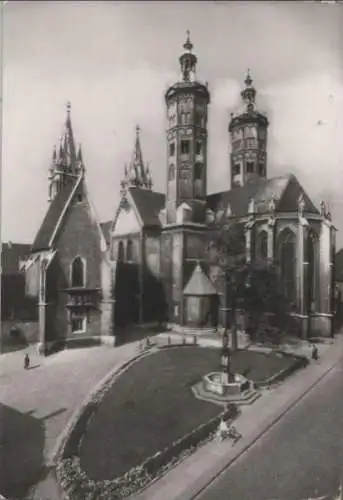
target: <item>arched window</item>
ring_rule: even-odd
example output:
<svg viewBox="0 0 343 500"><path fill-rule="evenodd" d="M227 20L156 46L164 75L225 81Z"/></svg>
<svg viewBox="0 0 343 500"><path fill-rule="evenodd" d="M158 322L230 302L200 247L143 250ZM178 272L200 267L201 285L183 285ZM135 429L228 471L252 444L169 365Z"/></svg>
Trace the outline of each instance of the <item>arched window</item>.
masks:
<svg viewBox="0 0 343 500"><path fill-rule="evenodd" d="M120 261L124 261L124 248L123 241L119 241L118 245L117 256L117 260Z"/></svg>
<svg viewBox="0 0 343 500"><path fill-rule="evenodd" d="M176 165L173 164L169 165L168 172L168 181L173 181L175 178L175 166Z"/></svg>
<svg viewBox="0 0 343 500"><path fill-rule="evenodd" d="M266 260L268 257L268 235L267 231L263 230L257 235L256 248L257 252L257 258L261 260Z"/></svg>
<svg viewBox="0 0 343 500"><path fill-rule="evenodd" d="M284 296L290 304L296 304L296 240L295 233L288 228L285 228L280 234L278 238L278 257L280 269L281 287Z"/></svg>
<svg viewBox="0 0 343 500"><path fill-rule="evenodd" d="M78 255L73 261L71 267L71 286L74 287L84 287L85 285L85 264L83 260Z"/></svg>
<svg viewBox="0 0 343 500"><path fill-rule="evenodd" d="M307 250L305 258L308 263L308 287L307 291L308 295L307 297L308 301L308 309L314 311L316 308L316 302L318 298L319 276L319 244L318 237L313 231L309 231L307 242L306 250Z"/></svg>
<svg viewBox="0 0 343 500"><path fill-rule="evenodd" d="M128 262L132 262L133 260L133 244L132 240L128 240L126 250L126 261Z"/></svg>

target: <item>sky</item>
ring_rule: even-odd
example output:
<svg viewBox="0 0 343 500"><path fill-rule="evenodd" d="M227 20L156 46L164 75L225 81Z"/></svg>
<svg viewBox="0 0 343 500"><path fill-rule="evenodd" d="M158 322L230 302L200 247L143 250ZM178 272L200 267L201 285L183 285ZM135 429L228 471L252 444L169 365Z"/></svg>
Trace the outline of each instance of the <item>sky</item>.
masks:
<svg viewBox="0 0 343 500"><path fill-rule="evenodd" d="M208 192L230 189L228 124L230 113L238 106L246 70L250 67L257 93L258 108L268 113L270 123L268 145L268 177L293 172L317 205L323 198L328 200L337 232L338 247L343 246L343 38L343 5L291 2L157 2L71 2L9 2L3 8L3 34L2 231L2 241L32 242L48 206L48 173L54 144L59 144L66 116L66 102L70 101L75 141L82 144L90 194L101 222L113 218L119 201L119 189L125 163L131 159L136 124L140 124L144 159L149 162L156 191L164 191L166 179L166 125L164 91L180 77L179 59L188 28L198 58L197 75L200 80L208 81L211 98L209 115Z"/></svg>

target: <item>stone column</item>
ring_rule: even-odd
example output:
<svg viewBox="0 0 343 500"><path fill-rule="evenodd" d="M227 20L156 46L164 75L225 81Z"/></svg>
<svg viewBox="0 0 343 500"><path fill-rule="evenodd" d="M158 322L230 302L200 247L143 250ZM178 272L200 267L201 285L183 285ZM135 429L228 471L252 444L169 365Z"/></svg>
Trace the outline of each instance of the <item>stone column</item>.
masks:
<svg viewBox="0 0 343 500"><path fill-rule="evenodd" d="M107 298L102 300L100 304L101 314L101 337L103 343L107 343L113 345L115 344L114 327L114 312L115 300L112 298Z"/></svg>
<svg viewBox="0 0 343 500"><path fill-rule="evenodd" d="M275 222L276 222L274 217L271 217L268 222L268 261L272 262L274 259L275 237Z"/></svg>

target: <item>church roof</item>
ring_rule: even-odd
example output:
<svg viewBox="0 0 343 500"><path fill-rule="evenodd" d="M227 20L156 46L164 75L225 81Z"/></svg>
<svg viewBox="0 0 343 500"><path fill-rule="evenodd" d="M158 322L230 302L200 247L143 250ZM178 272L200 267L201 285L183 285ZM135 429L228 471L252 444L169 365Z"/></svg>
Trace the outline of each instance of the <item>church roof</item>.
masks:
<svg viewBox="0 0 343 500"><path fill-rule="evenodd" d="M201 267L199 263L198 263L195 268L191 277L183 291L183 295L200 296L217 295L217 291L211 281L205 273Z"/></svg>
<svg viewBox="0 0 343 500"><path fill-rule="evenodd" d="M31 251L36 252L50 248L50 242L53 235L63 213L78 182L78 180L71 180L56 196L51 202L38 232L36 236Z"/></svg>
<svg viewBox="0 0 343 500"><path fill-rule="evenodd" d="M160 211L164 208L165 200L165 194L156 192L145 189L137 188L130 188L129 191L137 209L143 222L144 227L151 226L160 226L161 224L158 216Z"/></svg>
<svg viewBox="0 0 343 500"><path fill-rule="evenodd" d="M241 217L247 215L250 200L253 199L255 203L255 209L257 213L264 213L269 211L269 204L273 199L275 202L275 212L297 212L298 199L302 192L304 196L305 206L304 211L318 214L319 212L303 189L293 173L285 176L276 177L268 179L261 179L256 182L248 183L241 187L235 187L227 191L212 194L207 196L208 206L215 212L221 210L225 211L229 204L232 216Z"/></svg>

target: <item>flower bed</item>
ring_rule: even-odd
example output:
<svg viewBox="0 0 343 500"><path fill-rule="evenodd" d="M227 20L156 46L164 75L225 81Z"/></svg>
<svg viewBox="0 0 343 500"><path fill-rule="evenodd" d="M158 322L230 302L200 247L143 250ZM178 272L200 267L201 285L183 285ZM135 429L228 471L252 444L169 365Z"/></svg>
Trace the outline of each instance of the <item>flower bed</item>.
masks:
<svg viewBox="0 0 343 500"><path fill-rule="evenodd" d="M112 480L96 481L89 479L81 467L79 456L75 453L81 437L80 433L87 420L86 416L76 432L71 434L70 438L71 444L67 442L62 459L58 461L56 469L57 477L59 483L68 500L106 500L110 498L114 500L124 498L142 489L165 473L168 469L193 452L202 444L212 438L219 424L220 418L227 420L232 420L238 416L238 410L236 405L231 404L220 414L173 443L165 449L154 454L139 466L133 468L122 476ZM85 413L89 419L89 414Z"/></svg>

